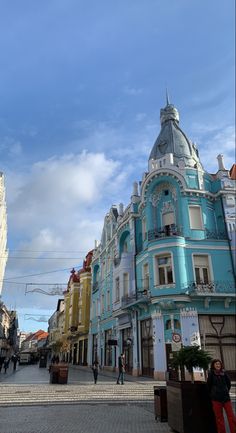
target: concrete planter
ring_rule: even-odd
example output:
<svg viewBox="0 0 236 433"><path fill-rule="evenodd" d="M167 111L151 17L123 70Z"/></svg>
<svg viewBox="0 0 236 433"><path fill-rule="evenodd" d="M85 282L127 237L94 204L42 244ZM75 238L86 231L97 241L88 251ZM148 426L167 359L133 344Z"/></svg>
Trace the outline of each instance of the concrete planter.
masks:
<svg viewBox="0 0 236 433"><path fill-rule="evenodd" d="M179 433L217 433L215 424L215 420L207 387L206 382L193 382L195 383L184 381L180 382L176 381L167 381L167 397L168 419L168 423L172 430Z"/></svg>

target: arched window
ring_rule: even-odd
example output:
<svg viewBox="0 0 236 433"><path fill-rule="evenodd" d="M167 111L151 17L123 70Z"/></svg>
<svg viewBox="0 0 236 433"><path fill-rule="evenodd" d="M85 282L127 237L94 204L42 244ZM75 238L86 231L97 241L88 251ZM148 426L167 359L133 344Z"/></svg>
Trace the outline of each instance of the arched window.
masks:
<svg viewBox="0 0 236 433"><path fill-rule="evenodd" d="M120 254L129 252L130 248L130 235L129 231L124 231L121 236L120 239L119 246Z"/></svg>
<svg viewBox="0 0 236 433"><path fill-rule="evenodd" d="M180 323L181 322L177 319L174 319L174 328L176 329L180 329L181 328Z"/></svg>
<svg viewBox="0 0 236 433"><path fill-rule="evenodd" d="M171 320L169 319L166 321L165 328L167 330L171 329Z"/></svg>

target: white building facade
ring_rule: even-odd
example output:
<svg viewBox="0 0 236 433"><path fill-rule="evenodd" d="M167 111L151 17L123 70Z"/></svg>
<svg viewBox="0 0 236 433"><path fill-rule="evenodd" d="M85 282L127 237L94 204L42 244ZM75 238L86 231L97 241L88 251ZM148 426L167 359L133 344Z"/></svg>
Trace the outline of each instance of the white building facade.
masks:
<svg viewBox="0 0 236 433"><path fill-rule="evenodd" d="M2 172L0 172L0 295L1 295L5 270L6 265L8 256L8 252L6 248L7 242L7 217L6 206L5 193L4 176Z"/></svg>

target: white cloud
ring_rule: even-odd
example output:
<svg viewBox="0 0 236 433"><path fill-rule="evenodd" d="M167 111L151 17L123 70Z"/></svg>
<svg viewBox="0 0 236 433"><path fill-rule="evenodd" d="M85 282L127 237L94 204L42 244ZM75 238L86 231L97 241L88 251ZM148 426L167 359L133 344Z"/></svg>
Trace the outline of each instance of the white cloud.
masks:
<svg viewBox="0 0 236 433"><path fill-rule="evenodd" d="M14 299L18 307L55 308L55 298L38 294L24 296L25 284L30 282L53 283L62 283L66 286L72 267L80 268L88 251L93 249L95 239L100 240L104 216L117 197L121 196L127 182L127 175L118 162L114 160L106 158L103 153L89 153L84 151L79 154L73 154L56 157L35 163L28 173L17 172L19 174L6 173L6 177L8 216L8 232L14 240L15 252L11 246L6 272L3 295L6 302Z"/></svg>
<svg viewBox="0 0 236 433"><path fill-rule="evenodd" d="M76 210L78 216L79 211L84 212L87 206L93 205L108 193L115 177L118 188L123 180L120 170L118 175L119 163L108 159L102 154L83 153L76 155L65 155L61 157L54 157L45 161L41 161L33 165L29 173L19 175L16 180L16 185L14 176L6 176L7 180L7 189L13 192L13 197L9 197L8 210L9 218L12 229L19 229L24 230L27 226L27 232L33 233L48 224L56 226L61 225L65 219L71 218Z"/></svg>
<svg viewBox="0 0 236 433"><path fill-rule="evenodd" d="M226 169L230 169L234 161L235 157L235 128L231 125L225 126L217 125L208 125L207 127L199 125L195 125L195 132L197 132L197 142L199 149L200 154L200 158L203 164L205 169L209 172L215 172L218 170L217 155L219 154L223 154Z"/></svg>

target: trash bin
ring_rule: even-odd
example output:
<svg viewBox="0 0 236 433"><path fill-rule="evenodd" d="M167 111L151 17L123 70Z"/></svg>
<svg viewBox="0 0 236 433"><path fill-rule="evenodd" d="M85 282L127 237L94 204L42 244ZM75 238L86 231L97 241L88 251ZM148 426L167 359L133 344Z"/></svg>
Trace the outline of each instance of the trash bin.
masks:
<svg viewBox="0 0 236 433"><path fill-rule="evenodd" d="M65 364L59 363L57 364L51 364L49 369L50 373L50 383L66 384L68 380L68 364Z"/></svg>
<svg viewBox="0 0 236 433"><path fill-rule="evenodd" d="M39 368L46 368L47 366L47 357L43 355L43 356L40 357L39 364Z"/></svg>
<svg viewBox="0 0 236 433"><path fill-rule="evenodd" d="M61 384L66 384L68 380L68 365L66 364L59 364L59 368L58 383Z"/></svg>
<svg viewBox="0 0 236 433"><path fill-rule="evenodd" d="M160 422L165 422L168 420L167 403L167 396L166 387L164 386L154 386L154 406L155 420L159 419Z"/></svg>
<svg viewBox="0 0 236 433"><path fill-rule="evenodd" d="M50 376L50 383L54 384L56 383L60 383L58 382L59 376L59 365L57 364L51 364L49 368Z"/></svg>

